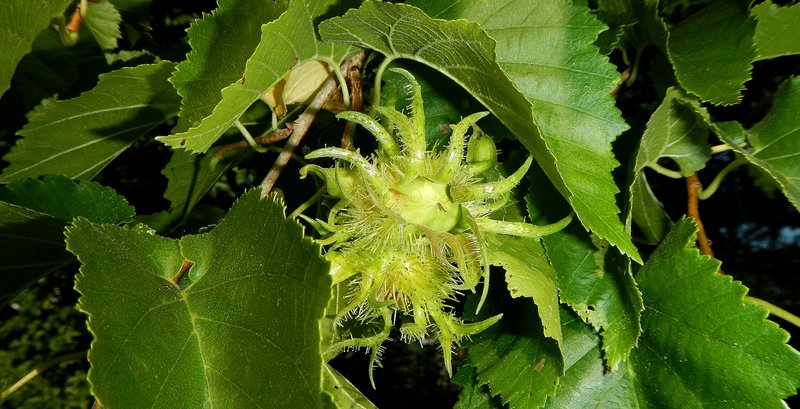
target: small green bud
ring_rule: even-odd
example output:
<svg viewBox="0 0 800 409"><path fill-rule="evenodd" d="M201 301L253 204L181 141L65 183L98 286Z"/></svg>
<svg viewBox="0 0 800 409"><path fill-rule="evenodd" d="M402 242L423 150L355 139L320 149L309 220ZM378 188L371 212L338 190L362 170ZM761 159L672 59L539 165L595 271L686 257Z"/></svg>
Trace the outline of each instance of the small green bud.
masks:
<svg viewBox="0 0 800 409"><path fill-rule="evenodd" d="M466 159L466 164L470 166L471 170L474 175L482 174L495 166L497 162L497 148L492 138L482 132L478 131L469 139L467 148Z"/></svg>

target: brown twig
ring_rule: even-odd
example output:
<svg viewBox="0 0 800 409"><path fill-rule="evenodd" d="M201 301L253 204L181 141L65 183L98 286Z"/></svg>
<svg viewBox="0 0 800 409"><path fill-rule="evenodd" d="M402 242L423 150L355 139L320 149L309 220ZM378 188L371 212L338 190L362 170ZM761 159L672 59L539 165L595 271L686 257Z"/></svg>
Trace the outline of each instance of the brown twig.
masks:
<svg viewBox="0 0 800 409"><path fill-rule="evenodd" d="M711 243L707 236L699 214L698 202L699 202L698 194L702 189L702 185L696 173L693 173L691 176L687 177L687 191L688 197L687 210L687 214L694 219L698 229L698 244L703 254L713 258L714 254L711 247Z"/></svg>
<svg viewBox="0 0 800 409"><path fill-rule="evenodd" d="M627 67L620 75L620 79L619 82L616 87L611 93L612 97L616 97L618 93L622 87L627 82L631 75L631 67Z"/></svg>
<svg viewBox="0 0 800 409"><path fill-rule="evenodd" d="M294 122L292 131L286 144L266 176L262 181L260 185L262 189L262 198L267 196L272 190L281 172L292 157L294 149L298 146L310 127L317 114L325 103L333 94L337 90L338 86L337 81L335 77L330 77L323 85L318 92L315 97L305 110ZM363 59L362 53L359 53L349 59L341 68L344 72L348 72L351 65L356 61L360 63Z"/></svg>
<svg viewBox="0 0 800 409"><path fill-rule="evenodd" d="M81 12L81 5L82 4L78 3L75 8L71 17L70 22L66 25L65 29L70 32L76 32L80 30L81 24L83 18Z"/></svg>
<svg viewBox="0 0 800 409"><path fill-rule="evenodd" d="M292 131L286 144L266 176L261 183L262 191L262 198L269 194L274 186L281 172L292 156L293 152L307 132L320 109L338 87L335 78L330 78L324 84L311 103L299 117L294 122Z"/></svg>
<svg viewBox="0 0 800 409"><path fill-rule="evenodd" d="M272 133L253 138L254 141L259 145L268 145L288 138L291 134L293 129L293 123L287 123L286 128L278 129ZM215 154L219 159L224 159L226 154L234 150L251 148L247 141L241 141L235 143L229 144L221 147Z"/></svg>
<svg viewBox="0 0 800 409"><path fill-rule="evenodd" d="M363 61L365 57L366 53L362 51L352 58L345 73L346 78L349 80L351 95L351 106L347 108L352 111L361 111L363 105L362 92L361 70ZM356 123L348 121L345 127L341 142L341 147L345 149L353 149L354 144L353 139L355 133Z"/></svg>

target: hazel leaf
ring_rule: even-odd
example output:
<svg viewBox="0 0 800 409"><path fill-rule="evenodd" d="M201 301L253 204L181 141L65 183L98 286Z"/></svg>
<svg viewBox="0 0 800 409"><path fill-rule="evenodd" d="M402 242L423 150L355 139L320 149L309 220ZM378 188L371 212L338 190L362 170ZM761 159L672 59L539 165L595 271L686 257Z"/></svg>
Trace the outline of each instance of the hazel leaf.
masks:
<svg viewBox="0 0 800 409"><path fill-rule="evenodd" d="M536 304L544 335L557 341L560 348L562 343L561 325L559 314L559 306L558 287L556 281L556 272L550 264L540 239L514 237L505 235L490 235L487 239L489 258L492 265L502 266L506 271L506 280L510 294L513 298L524 297L531 298Z"/></svg>
<svg viewBox="0 0 800 409"><path fill-rule="evenodd" d="M758 52L757 60L764 60L783 56L800 54L800 30L797 30L796 24L800 19L800 4L779 7L770 1L766 1L757 5L751 9L751 14L757 20L755 36L756 47Z"/></svg>
<svg viewBox="0 0 800 409"><path fill-rule="evenodd" d="M2 27L2 35L0 35L0 48L3 53L3 57L0 61L0 95L4 94L9 86L16 67L22 57L30 52L35 39L40 32L48 27L52 18L63 13L71 0L31 0L23 2L6 2L0 9L0 27Z"/></svg>
<svg viewBox="0 0 800 409"><path fill-rule="evenodd" d="M189 43L192 49L184 61L179 64L170 80L181 97L181 118L187 120L190 126L196 126L211 113L222 97L221 90L241 78L246 63L261 39L260 29L262 25L278 18L287 9L287 1L245 0L220 0L216 9L211 14L204 14L202 18L193 22L187 32Z"/></svg>
<svg viewBox="0 0 800 409"><path fill-rule="evenodd" d="M4 158L9 164L0 175L0 183L47 174L63 175L75 179L91 179L111 161L123 152L139 137L177 114L179 102L178 96L167 80L174 66L171 62L163 61L156 64L147 64L121 69L100 75L97 86L75 98L56 102L46 101L29 114L29 123L18 133L22 137Z"/></svg>
<svg viewBox="0 0 800 409"><path fill-rule="evenodd" d="M298 0L290 3L289 8L275 20L266 24L261 27L261 39L245 65L244 70L238 79L221 90L221 97L214 107L212 112L186 132L157 137L157 139L174 148L183 148L196 153L205 152L229 129L244 115L248 108L278 82L296 65L314 59L323 61L338 68L345 57L354 53L355 49L348 46L319 41L315 31L316 21L326 14L345 6L334 0Z"/></svg>
<svg viewBox="0 0 800 409"><path fill-rule="evenodd" d="M676 77L681 86L704 101L719 105L732 105L741 101L744 85L751 77L752 63L756 56L754 43L755 23L748 10L749 1L739 0L718 0L697 12L675 26L669 32L667 42L668 54L674 68Z"/></svg>
<svg viewBox="0 0 800 409"><path fill-rule="evenodd" d="M80 218L67 231L68 248L83 263L75 285L80 294L79 308L88 315L89 328L95 338L88 356L92 364L89 374L93 394L104 407L153 407L166 408L229 407L273 407L322 408L322 369L319 324L331 294L327 262L321 259L319 247L303 236L302 227L284 217L283 205L272 197L261 200L258 188L241 196L224 219L209 232L176 240L160 237L144 229L95 224Z"/></svg>

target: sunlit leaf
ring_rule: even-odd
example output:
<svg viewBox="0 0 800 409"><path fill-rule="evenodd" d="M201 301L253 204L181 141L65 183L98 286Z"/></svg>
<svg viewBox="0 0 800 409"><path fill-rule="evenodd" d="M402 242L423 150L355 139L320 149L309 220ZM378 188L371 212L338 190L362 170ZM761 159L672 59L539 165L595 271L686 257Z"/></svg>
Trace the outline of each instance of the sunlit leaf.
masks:
<svg viewBox="0 0 800 409"><path fill-rule="evenodd" d="M786 80L776 92L772 108L765 118L745 133L740 124L733 122L715 125L717 132L721 139L752 163L767 172L778 184L783 192L796 209L800 210L800 118L797 114L800 103L800 77L795 77ZM746 137L752 147L746 148L741 147L737 141Z"/></svg>
<svg viewBox="0 0 800 409"><path fill-rule="evenodd" d="M353 53L352 47L321 42L317 39L315 27L317 21L322 15L331 13L347 6L334 0L300 0L291 2L289 9L277 19L263 26L261 30L261 39L252 55L247 61L243 72L237 81L221 90L222 97L213 109L212 113L188 131L156 138L173 148L183 148L195 152L204 152L244 114L248 107L279 81L294 66L311 59L318 59L338 67L345 57Z"/></svg>
<svg viewBox="0 0 800 409"><path fill-rule="evenodd" d="M797 29L797 25L800 20L800 4L782 7L778 7L769 0L752 7L751 14L757 19L755 39L758 55L757 60L763 60L783 56L800 54L800 30Z"/></svg>
<svg viewBox="0 0 800 409"><path fill-rule="evenodd" d="M41 212L68 222L77 217L84 217L96 223L111 223L115 224L130 221L135 214L135 210L126 200L112 189L94 182L82 181L74 181L62 176L47 176L41 179L30 179L15 181L0 189L0 200Z"/></svg>
<svg viewBox="0 0 800 409"><path fill-rule="evenodd" d="M137 137L143 135L175 114L178 110L179 98L167 80L175 64L164 61L159 63L122 69L101 75L98 85L93 89L75 98L54 103L47 101L29 114L29 122L18 134L23 136L4 158L9 164L0 176L0 183L47 174L56 174L78 179L90 179L112 160L129 147Z"/></svg>
<svg viewBox="0 0 800 409"><path fill-rule="evenodd" d="M594 330L569 312L563 310L562 315L563 320L565 372L561 378L555 395L548 399L545 408L552 409L593 408L637 409L651 407L645 402L640 402L635 388L633 372L627 369L608 373L602 357L600 341Z"/></svg>
<svg viewBox="0 0 800 409"><path fill-rule="evenodd" d="M556 273L548 260L540 240L500 235L492 235L487 238L489 253L489 260L492 265L502 266L506 272L506 280L509 292L513 298L524 297L531 298L536 304L544 335L557 341L560 348L562 339L559 312L559 306L558 289L556 281Z"/></svg>
<svg viewBox="0 0 800 409"><path fill-rule="evenodd" d="M403 5L365 1L361 8L320 24L320 33L325 39L373 48L390 58L411 59L428 65L442 72L467 90L509 128L531 152L562 193L568 198L582 222L638 260L639 256L618 218L619 211L614 200L617 189L609 173L617 164L610 150L610 142L626 127L608 94L615 86L616 76L613 69L591 44L603 27L583 9L561 4L550 13L524 5L531 12L521 13L507 3L484 2L474 7L467 1L447 10L457 14L440 15L428 8L425 2L418 3L436 17L473 19L485 25L480 26L465 20L448 21L432 19L416 8ZM520 46L520 38L535 38L528 17L548 29L563 29L572 24L590 28L541 38L536 47ZM575 34L585 41L586 50L577 53L577 60L571 55L546 52L552 49L567 50L556 43ZM567 78L582 73L593 81L570 82ZM540 80L544 76L563 78L562 82ZM597 87L597 93L588 93L584 86ZM597 112L608 112L614 115L606 118ZM500 36L498 43L483 30L494 36ZM528 59L543 55L543 61ZM542 126L541 133L532 119ZM504 33L512 37L505 40ZM524 37L515 33L525 32Z"/></svg>
<svg viewBox="0 0 800 409"><path fill-rule="evenodd" d="M260 190L253 190L241 197L224 220L209 232L176 240L159 237L145 230L95 224L79 218L67 232L68 247L83 264L75 286L82 295L78 307L89 315L89 327L95 338L89 355L92 366L89 375L94 394L104 407L152 407L167 408L228 407L273 407L312 408L321 407L322 363L318 322L331 294L327 263L320 258L318 246L303 237L301 226L284 218L282 204L272 198L260 199ZM193 263L191 269L180 277L186 263Z"/></svg>
<svg viewBox="0 0 800 409"><path fill-rule="evenodd" d="M84 20L85 25L89 30L101 48L105 50L112 50L117 48L118 39L121 39L120 25L122 18L119 12L110 1L104 1L100 2L93 2L87 8Z"/></svg>
<svg viewBox="0 0 800 409"><path fill-rule="evenodd" d="M567 229L543 238L547 254L553 265L557 274L561 299L597 330L602 338L603 351L609 368L615 370L626 360L641 333L640 316L643 307L640 293L630 271L630 266L626 259L606 242L594 235L587 234L580 226L573 223Z"/></svg>
<svg viewBox="0 0 800 409"><path fill-rule="evenodd" d="M220 0L216 9L210 14L205 14L202 19L195 21L187 31L189 44L192 48L185 60L178 65L170 81L174 85L182 98L181 117L189 121L191 126L196 126L205 117L211 113L222 97L220 93L222 89L240 79L245 69L245 65L261 39L260 29L262 25L274 20L287 9L287 1L255 0Z"/></svg>
<svg viewBox="0 0 800 409"><path fill-rule="evenodd" d="M678 24L670 30L667 43L669 54L678 81L684 89L713 104L731 105L739 102L745 82L749 80L752 62L756 56L754 42L755 22L750 16L748 8L750 2L742 0L718 0Z"/></svg>
<svg viewBox="0 0 800 409"><path fill-rule="evenodd" d="M636 277L646 306L641 319L643 330L638 347L631 353L631 362L641 395L654 406L669 407L784 408L783 398L795 394L800 382L800 353L786 345L789 335L775 324L766 320L766 310L743 299L747 289L729 276L718 275L719 262L701 255L695 247L696 229L691 219L682 219L670 232Z"/></svg>
<svg viewBox="0 0 800 409"><path fill-rule="evenodd" d="M800 354L787 345L788 334L766 319L766 310L742 299L747 289L729 277L716 274L720 263L700 254L694 247L696 226L689 220L684 218L671 231L637 276L646 308L642 315L643 332L624 369L609 374L605 371L596 335L576 320L570 322L564 313L565 374L561 377L557 393L547 401L547 408L605 407L624 408L690 408L713 407L736 408L785 408L781 399L795 393L800 381Z"/></svg>
<svg viewBox="0 0 800 409"><path fill-rule="evenodd" d="M51 18L63 13L70 2L69 0L32 0L21 2L6 2L0 9L0 49L4 55L0 62L0 95L4 94L8 88L16 66L22 57L30 51L34 40L40 31L49 26Z"/></svg>
<svg viewBox="0 0 800 409"><path fill-rule="evenodd" d="M328 364L323 364L323 382L322 387L325 392L330 395L337 408L356 409L377 409L375 405L367 398L349 381L337 371Z"/></svg>

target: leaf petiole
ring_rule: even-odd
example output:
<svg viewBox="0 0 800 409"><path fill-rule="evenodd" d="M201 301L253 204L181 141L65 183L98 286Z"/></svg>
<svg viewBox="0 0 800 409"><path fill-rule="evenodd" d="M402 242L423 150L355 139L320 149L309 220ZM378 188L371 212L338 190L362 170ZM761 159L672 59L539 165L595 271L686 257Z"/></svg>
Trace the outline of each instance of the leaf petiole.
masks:
<svg viewBox="0 0 800 409"><path fill-rule="evenodd" d="M701 200L705 200L709 198L716 192L725 176L733 170L742 165L747 163L746 159L740 158L735 160L729 164L719 172L711 183L704 189L699 192L698 197Z"/></svg>
<svg viewBox="0 0 800 409"><path fill-rule="evenodd" d="M657 164L658 163L652 163L648 165L651 169L664 176L674 179L680 179L684 177L679 171L672 170Z"/></svg>
<svg viewBox="0 0 800 409"><path fill-rule="evenodd" d="M19 389L44 371L57 364L71 361L87 357L88 351L80 351L56 357L44 362L44 363L30 371L16 382L1 393L0 394L0 403L4 402L7 398Z"/></svg>
<svg viewBox="0 0 800 409"><path fill-rule="evenodd" d="M796 315L764 300L754 297L750 296L746 296L745 299L753 303L763 307L768 310L769 313L790 323L800 328L800 318Z"/></svg>

